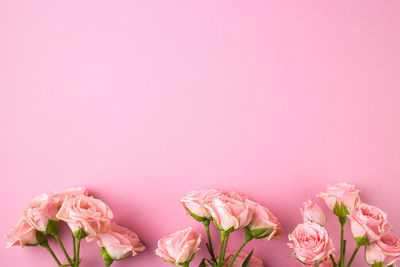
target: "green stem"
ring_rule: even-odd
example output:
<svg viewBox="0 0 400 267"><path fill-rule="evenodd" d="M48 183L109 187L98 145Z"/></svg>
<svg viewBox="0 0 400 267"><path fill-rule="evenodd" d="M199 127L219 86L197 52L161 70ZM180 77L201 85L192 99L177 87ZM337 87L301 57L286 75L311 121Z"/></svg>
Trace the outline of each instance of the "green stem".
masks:
<svg viewBox="0 0 400 267"><path fill-rule="evenodd" d="M336 263L334 258L333 257L331 253L330 255L329 255L333 265L333 267L338 267Z"/></svg>
<svg viewBox="0 0 400 267"><path fill-rule="evenodd" d="M105 261L105 267L109 267L113 262L114 261ZM187 266L189 266L188 264ZM79 240L79 239L78 238L78 240Z"/></svg>
<svg viewBox="0 0 400 267"><path fill-rule="evenodd" d="M218 265L220 267L222 267L224 262L225 254L227 243L227 241L229 237L229 232L223 231L221 231L221 235L220 252L219 256Z"/></svg>
<svg viewBox="0 0 400 267"><path fill-rule="evenodd" d="M204 222L203 220L203 223L206 229L208 239L209 249L210 255L213 261L216 262L217 262L214 252L213 245L212 246L212 241L209 228L210 222L209 220L205 220Z"/></svg>
<svg viewBox="0 0 400 267"><path fill-rule="evenodd" d="M254 238L250 235L246 234L245 239L233 257L228 266L229 267L231 267L240 253L241 251L248 242Z"/></svg>
<svg viewBox="0 0 400 267"><path fill-rule="evenodd" d="M73 249L73 261L76 261L76 239L74 235L72 234Z"/></svg>
<svg viewBox="0 0 400 267"><path fill-rule="evenodd" d="M317 263L316 262L314 266L317 267L320 265Z"/></svg>
<svg viewBox="0 0 400 267"><path fill-rule="evenodd" d="M75 266L78 267L80 263L80 246L81 240L79 237L77 240L76 256L75 262ZM110 264L111 266L111 263Z"/></svg>
<svg viewBox="0 0 400 267"><path fill-rule="evenodd" d="M339 217L339 221L341 226L341 237L340 254L340 262L339 266L342 267L344 267L345 249L344 231L344 227L347 219L347 217Z"/></svg>
<svg viewBox="0 0 400 267"><path fill-rule="evenodd" d="M347 265L347 267L350 267L357 253L361 246L362 245L358 244L357 245Z"/></svg>
<svg viewBox="0 0 400 267"><path fill-rule="evenodd" d="M68 262L71 266L74 266L74 264L68 254L63 244L59 235L57 234L53 234L54 238L55 237L63 251L66 258Z"/></svg>
<svg viewBox="0 0 400 267"><path fill-rule="evenodd" d="M46 240L39 245L47 249L48 251L51 255L58 265L59 266L61 266L62 265L58 258L57 257L54 252L50 247L50 245L49 245L47 240Z"/></svg>

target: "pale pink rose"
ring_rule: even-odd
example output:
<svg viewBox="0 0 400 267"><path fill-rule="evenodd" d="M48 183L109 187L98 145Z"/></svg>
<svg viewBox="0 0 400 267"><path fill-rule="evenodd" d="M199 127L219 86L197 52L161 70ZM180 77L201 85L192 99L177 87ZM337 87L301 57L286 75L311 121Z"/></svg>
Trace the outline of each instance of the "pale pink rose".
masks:
<svg viewBox="0 0 400 267"><path fill-rule="evenodd" d="M37 230L43 232L45 232L49 220L56 220L56 215L58 211L58 208L53 201L47 194L43 194L36 197L29 203L28 207L24 209L23 214L24 220Z"/></svg>
<svg viewBox="0 0 400 267"><path fill-rule="evenodd" d="M109 255L114 260L121 260L133 256L137 255L137 253L145 250L145 247L141 243L138 235L130 230L115 223L110 223L108 226L98 231L95 236L87 236L87 242L96 241L99 247L104 247Z"/></svg>
<svg viewBox="0 0 400 267"><path fill-rule="evenodd" d="M260 233L259 232L260 236L253 236L266 241L275 240L279 239L283 231L282 225L278 221L277 217L272 214L269 209L257 203L247 199L244 203L247 203L250 208L252 212L252 217L250 223L246 226L252 231L266 229L266 231Z"/></svg>
<svg viewBox="0 0 400 267"><path fill-rule="evenodd" d="M192 191L180 200L184 208L186 213L189 214L189 211L193 214L203 218L207 218L211 217L211 215L209 211L206 207L205 205L212 201L215 198L219 196L223 195L222 192L215 190L211 189L213 190L208 190Z"/></svg>
<svg viewBox="0 0 400 267"><path fill-rule="evenodd" d="M248 254L244 252L240 252L234 263L233 262L232 267L241 267L246 258L247 258ZM247 266L248 267L264 267L263 262L262 260L254 256L252 256ZM232 259L235 253L231 253L226 257L230 257L230 259ZM230 262L229 260L224 266L225 267L227 267Z"/></svg>
<svg viewBox="0 0 400 267"><path fill-rule="evenodd" d="M329 209L333 211L335 205L337 202L339 206L342 204L346 206L349 213L354 209L357 208L360 203L359 190L355 189L354 185L343 183L339 183L335 185L329 185L326 193L321 193L316 196L322 198L325 202Z"/></svg>
<svg viewBox="0 0 400 267"><path fill-rule="evenodd" d="M365 259L370 266L376 263L382 263L382 267L393 265L400 259L400 239L391 235L382 236L380 240L371 243L367 246Z"/></svg>
<svg viewBox="0 0 400 267"><path fill-rule="evenodd" d="M205 206L209 210L214 221L216 225L220 230L227 231L233 231L246 226L250 223L252 214L251 210L246 202L236 200L227 196L219 196Z"/></svg>
<svg viewBox="0 0 400 267"><path fill-rule="evenodd" d="M383 211L376 207L363 203L361 203L358 208L352 211L348 218L350 219L352 232L354 237L362 237L366 235L370 241L379 240L381 236L385 234L389 231L391 227L388 221L387 216Z"/></svg>
<svg viewBox="0 0 400 267"><path fill-rule="evenodd" d="M63 203L57 215L57 218L67 223L73 232L82 229L86 234L91 235L96 235L96 232L105 227L109 224L111 219L113 218L113 214L109 207L105 203L100 200L95 198L82 195L72 198L66 199Z"/></svg>
<svg viewBox="0 0 400 267"><path fill-rule="evenodd" d="M186 263L192 260L194 254L198 249L198 247L201 241L201 235L196 232L190 227L186 229L167 236L158 241L158 247L155 252L157 256L161 257L165 261L176 265Z"/></svg>
<svg viewBox="0 0 400 267"><path fill-rule="evenodd" d="M325 225L327 220L325 215L323 211L314 201L310 200L309 200L303 203L303 209L301 209L302 214L305 222L314 222L319 224L323 227Z"/></svg>
<svg viewBox="0 0 400 267"><path fill-rule="evenodd" d="M287 245L294 250L294 257L298 259L306 264L313 265L322 261L335 251L333 244L325 228L320 225L316 223L302 223L304 224L299 224L291 234L289 234L289 240L293 242Z"/></svg>
<svg viewBox="0 0 400 267"><path fill-rule="evenodd" d="M34 228L29 224L22 218L21 218L16 225L11 228L5 236L6 240L6 248L19 245L19 246L23 247L26 245L34 245L38 244L38 242L36 238L36 229Z"/></svg>
<svg viewBox="0 0 400 267"><path fill-rule="evenodd" d="M246 196L244 196L238 193L239 192L231 191L228 196L231 198L235 199L236 200L244 202L244 201L248 199L248 197Z"/></svg>
<svg viewBox="0 0 400 267"><path fill-rule="evenodd" d="M85 196L89 195L88 194L88 190L84 188L78 187L76 188L72 188L59 190L48 194L50 199L55 202L59 209L60 208L62 204L66 199L84 195Z"/></svg>
<svg viewBox="0 0 400 267"><path fill-rule="evenodd" d="M328 258L325 258L323 262L319 263L318 267L332 267L334 266L330 257L326 257ZM305 265L305 267L313 267L316 265ZM333 256L334 259L337 263L338 261L338 260L336 256Z"/></svg>

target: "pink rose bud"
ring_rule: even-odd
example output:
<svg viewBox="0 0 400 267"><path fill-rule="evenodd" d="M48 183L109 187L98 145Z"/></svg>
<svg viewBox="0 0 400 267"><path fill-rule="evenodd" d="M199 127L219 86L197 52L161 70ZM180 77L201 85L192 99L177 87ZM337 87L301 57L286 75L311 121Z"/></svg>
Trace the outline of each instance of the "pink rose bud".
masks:
<svg viewBox="0 0 400 267"><path fill-rule="evenodd" d="M25 221L38 231L45 232L49 220L56 220L56 215L58 211L58 207L50 197L46 194L43 194L36 197L30 202L28 206L23 212L23 217Z"/></svg>
<svg viewBox="0 0 400 267"><path fill-rule="evenodd" d="M81 228L87 235L95 235L101 229L109 224L111 219L113 218L113 214L109 207L105 203L100 200L95 198L82 195L72 198L70 198L64 201L58 213L57 214L57 218L67 223L73 232L77 231Z"/></svg>
<svg viewBox="0 0 400 267"><path fill-rule="evenodd" d="M96 241L100 248L104 248L113 260L120 260L137 255L137 253L145 250L145 247L141 243L137 234L133 232L126 228L114 223L111 223L106 227L98 231L96 235L87 237L87 242Z"/></svg>
<svg viewBox="0 0 400 267"><path fill-rule="evenodd" d="M219 196L210 203L206 205L207 209L209 210L214 221L217 227L222 231L226 231L230 232L244 227L248 225L252 219L251 215L251 211L247 203L242 201L236 200L227 196Z"/></svg>
<svg viewBox="0 0 400 267"><path fill-rule="evenodd" d="M201 235L196 232L190 227L186 229L167 236L158 241L158 247L155 252L157 256L161 257L165 261L177 265L181 265L190 262L193 258L196 252L201 241Z"/></svg>
<svg viewBox="0 0 400 267"><path fill-rule="evenodd" d="M394 265L400 258L400 239L391 235L386 235L381 237L381 239L375 242L370 243L367 247L365 257L366 260L369 265L378 264L382 264L383 267Z"/></svg>
<svg viewBox="0 0 400 267"><path fill-rule="evenodd" d="M213 199L219 196L223 196L222 192L214 190L202 190L198 191L192 191L180 200L184 208L186 213L190 214L192 216L197 220L202 221L207 218L211 217L210 211L206 208L206 204L210 203Z"/></svg>
<svg viewBox="0 0 400 267"><path fill-rule="evenodd" d="M6 248L19 245L19 246L23 247L26 245L37 245L38 243L37 239L36 238L36 229L29 224L21 218L15 226L11 228L7 234L5 235L6 241Z"/></svg>
<svg viewBox="0 0 400 267"><path fill-rule="evenodd" d="M325 215L323 211L314 201L310 200L307 201L303 203L303 208L301 211L305 222L314 222L319 224L323 227L325 225L327 220Z"/></svg>
<svg viewBox="0 0 400 267"><path fill-rule="evenodd" d="M252 218L250 222L247 226L251 232L251 233L254 238L261 239L266 241L275 240L279 239L283 231L282 225L278 221L277 217L272 214L269 209L257 203L250 200L247 200L244 202L248 204L252 212Z"/></svg>
<svg viewBox="0 0 400 267"><path fill-rule="evenodd" d="M387 216L383 211L376 207L363 203L361 203L357 209L354 209L348 217L351 223L351 227L353 235L357 241L361 240L365 235L370 242L377 240L379 240L381 236L385 234L389 231L391 227L388 221Z"/></svg>
<svg viewBox="0 0 400 267"><path fill-rule="evenodd" d="M293 232L289 236L289 240L293 242L287 245L295 251L293 256L302 262L309 265L314 265L321 262L334 252L333 244L325 228L320 225L316 223L304 223L298 225Z"/></svg>
<svg viewBox="0 0 400 267"><path fill-rule="evenodd" d="M244 252L240 252L234 263L233 262L232 267L242 267L243 263L246 259L248 256L248 254ZM252 256L247 266L248 267L264 267L263 262L262 260L254 256ZM232 259L235 253L231 253L226 257L230 257L230 259ZM230 262L229 260L224 266L225 267L227 267Z"/></svg>
<svg viewBox="0 0 400 267"><path fill-rule="evenodd" d="M334 212L337 216L344 217L354 209L357 208L360 202L359 194L359 190L355 189L354 185L343 183L339 183L335 185L329 185L326 193L321 193L317 196L323 199L330 210Z"/></svg>

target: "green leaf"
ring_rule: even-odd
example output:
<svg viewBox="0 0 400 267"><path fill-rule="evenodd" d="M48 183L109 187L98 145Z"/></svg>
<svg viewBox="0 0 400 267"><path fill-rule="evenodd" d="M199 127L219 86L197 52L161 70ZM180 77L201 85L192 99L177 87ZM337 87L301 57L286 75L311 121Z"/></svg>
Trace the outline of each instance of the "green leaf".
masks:
<svg viewBox="0 0 400 267"><path fill-rule="evenodd" d="M73 236L78 239L83 239L83 238L87 237L87 233L85 231L80 228L79 229L73 232Z"/></svg>
<svg viewBox="0 0 400 267"><path fill-rule="evenodd" d="M206 267L207 266L206 262L206 258L203 258L198 267Z"/></svg>
<svg viewBox="0 0 400 267"><path fill-rule="evenodd" d="M59 223L57 220L48 220L48 222L46 226L46 232L52 235L56 236L58 235Z"/></svg>
<svg viewBox="0 0 400 267"><path fill-rule="evenodd" d="M247 265L248 265L253 254L253 248L251 251L244 261L242 265L242 267L247 267Z"/></svg>

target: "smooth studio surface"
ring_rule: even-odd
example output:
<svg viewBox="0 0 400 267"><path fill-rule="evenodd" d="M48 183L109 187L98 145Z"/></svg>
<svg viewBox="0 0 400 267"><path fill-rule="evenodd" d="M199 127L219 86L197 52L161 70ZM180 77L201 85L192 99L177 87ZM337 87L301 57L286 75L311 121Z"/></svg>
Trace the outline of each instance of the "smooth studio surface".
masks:
<svg viewBox="0 0 400 267"><path fill-rule="evenodd" d="M0 196L1 210L0 231L3 235L18 219L30 199L41 193L73 186L83 186L110 205L118 222L138 232L148 250L132 259L117 263L112 266L169 266L154 255L156 241L162 236L190 226L205 233L200 224L184 215L178 200L191 189L213 188L238 191L268 206L279 218L286 230L280 241L266 243L252 241L246 250L255 247L255 253L270 267L300 266L295 260L288 258L287 235L301 220L299 209L302 202L325 189L327 184L342 181L356 184L362 191L362 199L381 208L388 213L396 235L400 235L400 216L398 204L400 169L400 7L399 1L145 1L25 1L1 0L0 5ZM56 266L43 247L6 249L0 247L1 266ZM103 265L96 245L84 243L82 267ZM339 227L333 216L329 216L329 230L335 236ZM234 234L232 245L238 246L242 234ZM354 266L364 266L360 253ZM203 241L198 259L206 252ZM352 244L349 226L348 239Z"/></svg>

